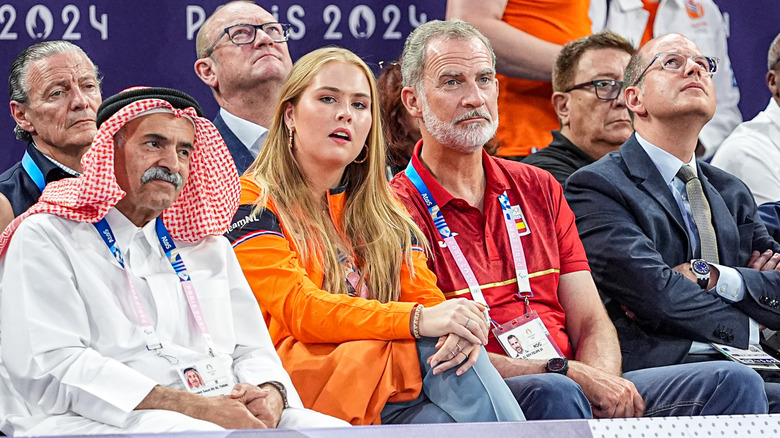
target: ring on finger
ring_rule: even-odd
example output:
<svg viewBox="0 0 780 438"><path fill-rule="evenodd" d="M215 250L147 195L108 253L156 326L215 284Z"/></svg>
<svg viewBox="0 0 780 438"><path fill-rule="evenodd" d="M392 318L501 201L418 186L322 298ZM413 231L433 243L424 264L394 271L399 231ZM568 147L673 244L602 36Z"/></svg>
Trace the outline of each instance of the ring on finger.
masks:
<svg viewBox="0 0 780 438"><path fill-rule="evenodd" d="M458 344L456 344L456 349L452 350L450 354L451 354L454 359L458 354L462 352L462 347Z"/></svg>
<svg viewBox="0 0 780 438"><path fill-rule="evenodd" d="M467 328L467 330L472 320L471 318L468 318L466 323L465 324L465 328Z"/></svg>

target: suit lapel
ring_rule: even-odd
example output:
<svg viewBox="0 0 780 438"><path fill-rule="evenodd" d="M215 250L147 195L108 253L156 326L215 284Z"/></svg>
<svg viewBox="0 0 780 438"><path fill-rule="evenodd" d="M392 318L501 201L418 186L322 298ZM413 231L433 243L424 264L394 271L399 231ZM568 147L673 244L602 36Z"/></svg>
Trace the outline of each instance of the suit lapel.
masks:
<svg viewBox="0 0 780 438"><path fill-rule="evenodd" d="M225 123L220 114L218 113L213 122L226 144L233 158L239 175L242 175L247 168L251 165L254 160L254 158L246 147Z"/></svg>
<svg viewBox="0 0 780 438"><path fill-rule="evenodd" d="M620 149L620 152L631 176L641 181L638 186L643 190L658 203L666 214L679 229L678 231L685 236L687 243L687 247L690 248L687 231L679 207L668 186L657 169L653 162L643 149L633 134ZM654 206L648 205L645 209L652 209Z"/></svg>

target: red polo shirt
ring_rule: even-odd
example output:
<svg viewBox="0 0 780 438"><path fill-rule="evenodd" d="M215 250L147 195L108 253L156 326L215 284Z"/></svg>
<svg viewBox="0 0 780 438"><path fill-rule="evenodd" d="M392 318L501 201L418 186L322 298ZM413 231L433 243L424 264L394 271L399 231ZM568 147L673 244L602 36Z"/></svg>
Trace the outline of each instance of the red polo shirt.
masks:
<svg viewBox="0 0 780 438"><path fill-rule="evenodd" d="M530 299L532 309L538 313L558 345L568 358L573 358L573 351L565 327L565 316L557 295L559 275L571 272L589 270L587 259L575 225L575 218L564 198L562 187L549 173L532 166L492 157L483 151L483 164L486 174L484 214L461 199L455 198L440 185L419 161L419 154L423 144L421 140L415 148L411 162L435 199L450 229L469 263L491 309L490 317L502 324L524 313L523 304L519 299L511 248L498 197L506 191L511 206L520 206L530 233L521 237L534 297ZM401 172L392 180L391 185L429 241L433 255L427 263L437 277L437 284L447 298L461 297L472 299L466 282L438 232L420 195L405 173ZM491 334L488 351L503 353L503 349Z"/></svg>

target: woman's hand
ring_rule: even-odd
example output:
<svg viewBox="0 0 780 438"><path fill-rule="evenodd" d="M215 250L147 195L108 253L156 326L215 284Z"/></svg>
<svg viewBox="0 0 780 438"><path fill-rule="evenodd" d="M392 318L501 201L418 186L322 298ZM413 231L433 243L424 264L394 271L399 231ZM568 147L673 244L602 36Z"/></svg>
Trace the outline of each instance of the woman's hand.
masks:
<svg viewBox="0 0 780 438"><path fill-rule="evenodd" d="M460 376L475 364L479 356L481 349L481 345L471 343L457 335L453 334L440 337L436 345L438 351L427 359L428 363L433 367L433 374L436 375L448 370L460 364L462 364L456 371L456 375Z"/></svg>
<svg viewBox="0 0 780 438"><path fill-rule="evenodd" d="M484 306L473 301L460 298L446 301L435 306L422 309L419 324L419 331L421 336L430 337L439 337L451 334L457 335L472 344L483 345L487 344L489 327L484 315Z"/></svg>

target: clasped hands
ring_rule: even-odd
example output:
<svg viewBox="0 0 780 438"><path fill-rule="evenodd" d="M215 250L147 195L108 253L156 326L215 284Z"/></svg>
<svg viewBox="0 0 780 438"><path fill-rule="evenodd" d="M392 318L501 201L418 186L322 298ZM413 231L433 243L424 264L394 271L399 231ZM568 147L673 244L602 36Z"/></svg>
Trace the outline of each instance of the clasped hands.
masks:
<svg viewBox="0 0 780 438"><path fill-rule="evenodd" d="M489 324L485 318L485 307L476 302L461 298L446 301L435 306L426 308L422 311L419 324L420 334L427 337L439 337L436 347L438 351L426 360L433 368L433 374L439 374L458 365L462 365L456 370L456 375L462 375L476 363L482 346L488 343Z"/></svg>
<svg viewBox="0 0 780 438"><path fill-rule="evenodd" d="M277 428L284 408L284 404L281 394L274 387L267 385L260 387L245 383L237 383L229 396L202 397L201 412L193 416L215 423L227 429L254 429Z"/></svg>

